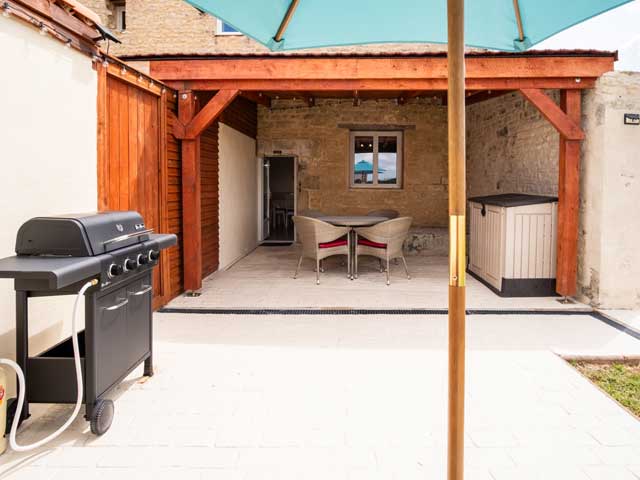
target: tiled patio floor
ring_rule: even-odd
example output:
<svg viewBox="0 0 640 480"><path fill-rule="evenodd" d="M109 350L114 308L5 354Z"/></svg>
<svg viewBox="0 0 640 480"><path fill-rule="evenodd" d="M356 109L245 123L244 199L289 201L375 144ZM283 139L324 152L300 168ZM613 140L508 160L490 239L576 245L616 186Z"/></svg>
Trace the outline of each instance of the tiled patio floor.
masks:
<svg viewBox="0 0 640 480"><path fill-rule="evenodd" d="M605 310L602 312L619 323L636 332L640 334L640 309L636 309L632 310Z"/></svg>
<svg viewBox="0 0 640 480"><path fill-rule="evenodd" d="M305 259L298 279L292 279L297 261L297 247L260 247L226 271L215 273L203 281L202 295L196 298L181 296L170 303L168 307L183 308L342 308L357 308L396 309L428 308L439 309L447 308L448 280L448 262L446 257L429 257L417 256L407 257L412 280L406 278L402 265L391 264L391 286L385 285L385 275L379 272L377 260L367 257L360 261L360 274L357 280L351 281L346 278L346 266L341 265L342 257L333 257L325 260L325 272L321 274L321 285L316 285L312 261ZM474 309L516 309L520 310L541 309L549 310L566 309L586 309L585 304L560 304L555 297L537 298L501 298L474 278L467 276L467 307Z"/></svg>
<svg viewBox="0 0 640 480"><path fill-rule="evenodd" d="M53 447L34 454L9 454L0 458L0 478L69 479L302 479L342 480L351 479L445 480L446 434L446 315L354 316L319 315L303 316L198 315L156 314L156 375L145 382L134 376L117 392L115 424L102 438L93 437L82 420ZM581 354L640 354L640 342L589 316L517 316L485 315L468 318L467 479L622 480L640 479L640 423L567 365L554 351ZM71 407L36 405L20 439L31 442L64 420Z"/></svg>

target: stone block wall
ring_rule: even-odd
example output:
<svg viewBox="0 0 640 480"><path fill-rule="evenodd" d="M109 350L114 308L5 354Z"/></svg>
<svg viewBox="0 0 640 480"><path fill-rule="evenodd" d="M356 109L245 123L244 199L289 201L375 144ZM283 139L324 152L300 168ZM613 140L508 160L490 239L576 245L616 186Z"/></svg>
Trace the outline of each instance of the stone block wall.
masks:
<svg viewBox="0 0 640 480"><path fill-rule="evenodd" d="M467 109L467 169L468 195L473 196L515 192L520 193L557 195L559 135L552 125L541 115L537 109L520 94L515 92L471 105ZM557 100L559 97L557 92L547 92Z"/></svg>
<svg viewBox="0 0 640 480"><path fill-rule="evenodd" d="M258 154L262 156L276 153L296 156L299 162L298 181L298 210L315 209L334 214L364 214L373 209L392 208L398 210L400 214L414 216L414 225L438 227L448 226L447 155L447 110L434 99L413 99L405 105L397 105L396 100L365 100L357 107L351 99L318 99L316 106L310 107L301 100L275 100L270 110L260 106L258 116ZM339 124L394 125L406 125L412 127L404 131L403 189L351 189L349 177L350 158L349 149L349 130Z"/></svg>
<svg viewBox="0 0 640 480"><path fill-rule="evenodd" d="M268 48L245 36L216 35L216 18L201 12L183 0L126 0L126 9L127 29L123 32L115 32L122 44L111 43L110 53L119 56L149 56L169 54L228 54L269 53ZM388 52L421 52L446 51L442 45L422 44L385 44L313 49L312 52L357 53ZM112 14L113 4L111 0L83 0L83 4L95 11L101 18L103 23L111 28L115 28L115 20Z"/></svg>
<svg viewBox="0 0 640 480"><path fill-rule="evenodd" d="M267 52L267 48L244 36L216 35L216 18L201 12L183 0L126 0L126 15L127 27L125 32L115 32L122 44L111 43L110 53L120 56L135 55L187 54ZM115 28L115 20L112 15L113 5L110 0L83 0L84 4L96 12L107 26Z"/></svg>
<svg viewBox="0 0 640 480"><path fill-rule="evenodd" d="M640 215L637 210L640 199L640 125L624 125L624 113L640 114L640 73L610 72L600 78L595 89L588 92L583 98L583 126L587 136L582 147L579 258L578 278L579 288L579 299L602 308L640 308L640 249L637 242L640 237Z"/></svg>

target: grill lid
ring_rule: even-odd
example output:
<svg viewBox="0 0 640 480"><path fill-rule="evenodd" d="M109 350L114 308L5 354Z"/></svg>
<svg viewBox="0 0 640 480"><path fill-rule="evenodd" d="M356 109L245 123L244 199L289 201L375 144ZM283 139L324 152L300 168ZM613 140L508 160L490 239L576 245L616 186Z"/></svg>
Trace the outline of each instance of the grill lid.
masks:
<svg viewBox="0 0 640 480"><path fill-rule="evenodd" d="M51 255L81 257L98 255L113 251L131 245L148 240L151 230L146 228L141 215L134 211L115 211L107 212L63 215L47 217L37 217L29 220L22 225L18 231L15 250L18 255Z"/></svg>

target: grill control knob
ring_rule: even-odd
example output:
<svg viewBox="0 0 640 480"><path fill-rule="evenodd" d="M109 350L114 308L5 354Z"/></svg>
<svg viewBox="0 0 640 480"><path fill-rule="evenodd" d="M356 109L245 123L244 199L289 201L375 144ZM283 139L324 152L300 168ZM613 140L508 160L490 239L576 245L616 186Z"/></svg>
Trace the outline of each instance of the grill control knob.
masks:
<svg viewBox="0 0 640 480"><path fill-rule="evenodd" d="M138 264L137 261L127 258L124 262L124 271L129 271L134 270L138 268Z"/></svg>
<svg viewBox="0 0 640 480"><path fill-rule="evenodd" d="M111 278L121 275L124 271L123 267L120 265L115 264L111 264L108 271L108 276Z"/></svg>
<svg viewBox="0 0 640 480"><path fill-rule="evenodd" d="M155 261L158 260L160 253L159 251L151 249L148 254L149 258L151 261Z"/></svg>
<svg viewBox="0 0 640 480"><path fill-rule="evenodd" d="M144 265L148 263L149 261L149 259L147 255L145 254L138 254L137 259L138 264L140 265Z"/></svg>

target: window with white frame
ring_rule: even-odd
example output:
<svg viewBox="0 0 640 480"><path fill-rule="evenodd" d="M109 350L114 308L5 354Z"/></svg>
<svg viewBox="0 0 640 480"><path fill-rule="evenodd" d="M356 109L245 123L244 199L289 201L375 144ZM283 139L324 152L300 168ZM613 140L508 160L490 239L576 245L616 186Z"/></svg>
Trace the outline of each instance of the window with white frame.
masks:
<svg viewBox="0 0 640 480"><path fill-rule="evenodd" d="M126 1L112 1L113 9L114 25L116 30L121 32L126 30Z"/></svg>
<svg viewBox="0 0 640 480"><path fill-rule="evenodd" d="M350 185L354 188L402 188L402 143L403 137L401 131L351 131L350 136Z"/></svg>
<svg viewBox="0 0 640 480"><path fill-rule="evenodd" d="M242 35L242 33L237 30L230 25L219 19L217 19L216 35Z"/></svg>

